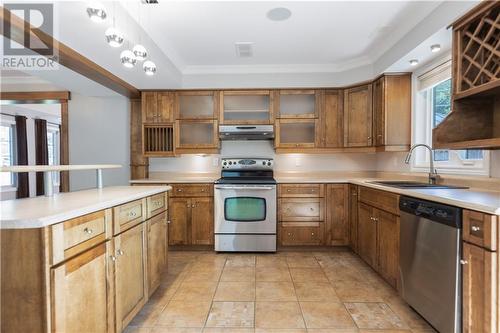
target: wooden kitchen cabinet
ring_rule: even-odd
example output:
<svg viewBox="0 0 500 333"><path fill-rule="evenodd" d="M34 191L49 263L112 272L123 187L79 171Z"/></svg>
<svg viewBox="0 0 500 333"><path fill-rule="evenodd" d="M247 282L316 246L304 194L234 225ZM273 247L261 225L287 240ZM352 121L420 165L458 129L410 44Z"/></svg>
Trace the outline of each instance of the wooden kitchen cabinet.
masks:
<svg viewBox="0 0 500 333"><path fill-rule="evenodd" d="M344 115L343 94L343 90L325 90L322 96L323 100L319 118L320 126L320 133L319 146L325 148L341 148L344 144Z"/></svg>
<svg viewBox="0 0 500 333"><path fill-rule="evenodd" d="M388 283L396 289L398 285L399 267L399 230L400 226L399 221L399 217L395 215L378 209L374 209L374 215L376 219L377 231L377 270Z"/></svg>
<svg viewBox="0 0 500 333"><path fill-rule="evenodd" d="M173 188L169 203L170 224L169 225L169 245L214 245L214 233L213 226L214 222L213 201L213 184L173 184Z"/></svg>
<svg viewBox="0 0 500 333"><path fill-rule="evenodd" d="M170 221L168 229L169 236L168 241L168 245L188 245L190 242L190 235L189 231L190 225L190 218L191 200L187 198L169 197L169 213Z"/></svg>
<svg viewBox="0 0 500 333"><path fill-rule="evenodd" d="M167 92L149 91L147 92L142 92L141 98L142 102L142 119L143 123L169 123L173 122L175 94L174 92Z"/></svg>
<svg viewBox="0 0 500 333"><path fill-rule="evenodd" d="M218 149L219 145L217 120L176 120L176 128L175 149L177 153L193 152L210 152L214 149Z"/></svg>
<svg viewBox="0 0 500 333"><path fill-rule="evenodd" d="M273 124L274 118L273 110L274 94L269 90L245 90L237 91L234 90L230 91L220 91L219 112L219 120L221 124Z"/></svg>
<svg viewBox="0 0 500 333"><path fill-rule="evenodd" d="M214 91L180 91L176 93L176 101L175 105L176 109L175 118L179 120L197 120L202 119L209 120L218 118L218 92Z"/></svg>
<svg viewBox="0 0 500 333"><path fill-rule="evenodd" d="M280 245L285 246L303 246L324 245L324 223L320 222L283 222L279 224L279 239Z"/></svg>
<svg viewBox="0 0 500 333"><path fill-rule="evenodd" d="M365 85L349 88L344 90L344 147L368 147L373 145L372 130L372 84L367 84Z"/></svg>
<svg viewBox="0 0 500 333"><path fill-rule="evenodd" d="M287 118L295 119L300 118L300 119L309 118L318 118L320 106L320 98L321 94L319 90L279 90L277 92L274 105L276 109L276 118L284 119Z"/></svg>
<svg viewBox="0 0 500 333"><path fill-rule="evenodd" d="M498 332L499 328L498 317L498 285L499 281L498 270L498 254L487 250L478 246L463 242L462 289L462 324L464 333L489 332Z"/></svg>
<svg viewBox="0 0 500 333"><path fill-rule="evenodd" d="M151 218L146 222L147 234L147 267L148 293L150 297L160 285L162 274L166 268L167 262L167 254L168 248L167 244L168 236L167 219L166 212L164 212Z"/></svg>
<svg viewBox="0 0 500 333"><path fill-rule="evenodd" d="M51 270L50 279L50 287L53 291L51 297L53 325L52 332L94 332L99 333L114 332L114 322L113 301L114 285L110 279L110 269L111 242L107 241L76 256Z"/></svg>
<svg viewBox="0 0 500 333"><path fill-rule="evenodd" d="M411 143L411 74L399 74L389 75L382 76L373 82L373 118L374 142L376 147L383 147L387 150L408 150Z"/></svg>
<svg viewBox="0 0 500 333"><path fill-rule="evenodd" d="M279 217L280 221L286 221L290 222L294 221L298 222L311 221L324 221L324 198L279 198Z"/></svg>
<svg viewBox="0 0 500 333"><path fill-rule="evenodd" d="M146 255L146 233L145 224L142 223L114 237L115 278L116 293L115 304L116 328L117 332L121 332L140 310L147 300L148 296L146 292L146 275L147 264Z"/></svg>
<svg viewBox="0 0 500 333"><path fill-rule="evenodd" d="M278 119L275 123L275 148L313 148L317 146L319 129L319 123L318 119Z"/></svg>
<svg viewBox="0 0 500 333"><path fill-rule="evenodd" d="M349 245L352 251L358 254L358 186L349 184L349 207L348 211L349 225Z"/></svg>
<svg viewBox="0 0 500 333"><path fill-rule="evenodd" d="M192 198L191 201L191 244L196 245L212 245L214 242L213 237L214 233L213 226L214 228L213 205L213 198L209 197L201 197L197 198Z"/></svg>
<svg viewBox="0 0 500 333"><path fill-rule="evenodd" d="M358 203L358 253L361 258L372 267L376 270L377 264L377 227L376 222L373 218L373 207L367 205L363 203Z"/></svg>
<svg viewBox="0 0 500 333"><path fill-rule="evenodd" d="M348 207L348 184L328 184L326 187L326 202L325 241L327 245L342 246L349 245L349 224L347 211Z"/></svg>

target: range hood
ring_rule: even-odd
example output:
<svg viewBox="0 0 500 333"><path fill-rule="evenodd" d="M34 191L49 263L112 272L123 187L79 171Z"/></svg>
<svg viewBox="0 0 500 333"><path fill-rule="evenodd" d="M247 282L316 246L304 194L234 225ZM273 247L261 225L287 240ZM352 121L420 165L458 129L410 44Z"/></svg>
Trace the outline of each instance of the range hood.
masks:
<svg viewBox="0 0 500 333"><path fill-rule="evenodd" d="M270 140L274 139L274 129L273 125L219 125L219 138L222 140Z"/></svg>

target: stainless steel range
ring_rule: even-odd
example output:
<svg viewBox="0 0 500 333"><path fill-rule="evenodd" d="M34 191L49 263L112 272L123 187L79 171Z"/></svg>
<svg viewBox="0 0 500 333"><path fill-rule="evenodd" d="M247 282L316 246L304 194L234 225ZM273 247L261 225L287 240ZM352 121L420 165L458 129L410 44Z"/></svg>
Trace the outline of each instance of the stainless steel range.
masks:
<svg viewBox="0 0 500 333"><path fill-rule="evenodd" d="M230 159L222 159L222 165L221 178L216 181L214 194L215 202L214 206L215 214L215 251L260 252L276 252L276 232L277 228L276 219L276 182L273 176L273 160L262 158L232 158Z"/></svg>

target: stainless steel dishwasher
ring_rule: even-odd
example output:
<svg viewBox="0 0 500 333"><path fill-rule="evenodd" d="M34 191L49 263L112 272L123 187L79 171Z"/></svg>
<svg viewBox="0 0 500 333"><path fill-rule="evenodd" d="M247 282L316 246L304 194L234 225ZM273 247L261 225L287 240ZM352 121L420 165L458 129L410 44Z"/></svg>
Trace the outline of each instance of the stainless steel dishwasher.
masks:
<svg viewBox="0 0 500 333"><path fill-rule="evenodd" d="M436 329L441 333L456 333L461 332L461 268L460 264L461 248L461 232L462 212L459 208L413 198L402 196L399 204L401 212L400 239L400 269L402 298Z"/></svg>

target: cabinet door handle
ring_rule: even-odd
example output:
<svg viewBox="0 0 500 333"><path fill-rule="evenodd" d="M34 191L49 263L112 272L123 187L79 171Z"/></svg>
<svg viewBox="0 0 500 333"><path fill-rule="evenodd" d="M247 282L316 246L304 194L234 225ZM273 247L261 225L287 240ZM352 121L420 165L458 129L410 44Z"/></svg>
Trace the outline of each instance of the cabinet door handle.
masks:
<svg viewBox="0 0 500 333"><path fill-rule="evenodd" d="M468 264L468 261L463 259L461 259L460 262L461 265L465 265Z"/></svg>
<svg viewBox="0 0 500 333"><path fill-rule="evenodd" d="M92 234L93 232L93 230L87 227L83 229L83 231L88 234Z"/></svg>
<svg viewBox="0 0 500 333"><path fill-rule="evenodd" d="M481 230L480 227L476 226L473 226L471 227L472 231L476 232Z"/></svg>

